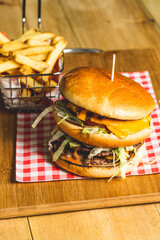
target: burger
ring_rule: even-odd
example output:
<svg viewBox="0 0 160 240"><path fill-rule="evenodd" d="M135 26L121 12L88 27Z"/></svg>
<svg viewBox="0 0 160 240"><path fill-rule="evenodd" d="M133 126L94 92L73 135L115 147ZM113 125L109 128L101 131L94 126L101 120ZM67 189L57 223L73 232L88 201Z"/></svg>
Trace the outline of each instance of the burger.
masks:
<svg viewBox="0 0 160 240"><path fill-rule="evenodd" d="M49 142L49 148L52 156L52 160L59 166L68 171L81 176L96 178L106 178L121 175L124 179L127 173L136 167L142 159L145 152L144 140L151 134L151 117L148 115L155 109L155 104L153 99L149 93L138 83L118 73L114 73L114 80L111 82L111 71L104 69L93 67L80 67L72 70L63 76L59 85L63 100L57 100L52 108L53 112L53 116L57 124L52 132L52 136Z"/></svg>

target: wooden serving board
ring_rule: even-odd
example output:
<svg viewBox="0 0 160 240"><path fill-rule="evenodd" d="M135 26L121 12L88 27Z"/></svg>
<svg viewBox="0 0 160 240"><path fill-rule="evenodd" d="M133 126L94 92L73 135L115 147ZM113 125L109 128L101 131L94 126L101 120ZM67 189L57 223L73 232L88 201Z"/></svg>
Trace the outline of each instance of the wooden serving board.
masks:
<svg viewBox="0 0 160 240"><path fill-rule="evenodd" d="M1 100L0 117L0 199L0 219L5 218L53 213L73 211L109 207L156 202L160 202L160 174L127 177L127 179L115 178L108 183L106 179L75 180L37 183L19 183L15 182L15 147L16 125L16 114L5 109ZM158 101L160 98L160 64L154 51L150 49L146 50L139 50L117 51L116 64L116 71L125 72L139 71L148 70L150 74ZM85 65L96 66L111 69L112 63L112 56L113 52L104 52L99 54L95 53L79 54L65 54L65 67L64 72L66 72L72 68Z"/></svg>

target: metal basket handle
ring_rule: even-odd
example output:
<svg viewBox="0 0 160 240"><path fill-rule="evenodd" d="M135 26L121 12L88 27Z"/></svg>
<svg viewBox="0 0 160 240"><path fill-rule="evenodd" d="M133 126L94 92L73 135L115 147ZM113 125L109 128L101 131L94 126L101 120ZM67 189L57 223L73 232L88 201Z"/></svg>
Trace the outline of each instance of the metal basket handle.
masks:
<svg viewBox="0 0 160 240"><path fill-rule="evenodd" d="M26 20L26 13L25 15L26 9L26 0L23 0L22 7L22 32L23 34L25 30ZM42 30L41 29L41 0L38 0L38 12L37 19L38 31Z"/></svg>

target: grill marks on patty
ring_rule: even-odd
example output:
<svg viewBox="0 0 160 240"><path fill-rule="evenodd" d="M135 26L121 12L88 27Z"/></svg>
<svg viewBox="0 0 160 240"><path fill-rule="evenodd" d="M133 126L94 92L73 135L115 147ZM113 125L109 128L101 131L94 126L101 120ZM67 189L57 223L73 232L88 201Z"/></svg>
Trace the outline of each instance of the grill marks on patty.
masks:
<svg viewBox="0 0 160 240"><path fill-rule="evenodd" d="M88 158L88 156L90 152L93 148L92 146L89 148L84 145L77 147L72 148L67 144L64 151L61 155L62 158L65 158L65 160L69 160L69 162L72 158L73 162L75 162L80 164L83 166L105 166L110 165L108 166L113 166L113 154L111 150L107 151L103 151L96 155L91 158ZM53 152L56 151L61 144L64 139L62 136L59 140L53 143ZM127 160L132 159L135 155L134 149L133 151L129 151L127 152L129 156L128 156ZM136 148L136 152L137 151L139 147L144 143L142 142L135 145L133 146ZM118 159L117 161L117 156L115 156L115 165L119 165L120 161Z"/></svg>

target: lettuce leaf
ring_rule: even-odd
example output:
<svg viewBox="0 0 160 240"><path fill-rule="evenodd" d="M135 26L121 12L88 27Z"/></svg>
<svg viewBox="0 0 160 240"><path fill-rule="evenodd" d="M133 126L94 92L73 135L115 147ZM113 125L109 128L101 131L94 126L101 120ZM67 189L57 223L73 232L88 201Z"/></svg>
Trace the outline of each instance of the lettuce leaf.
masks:
<svg viewBox="0 0 160 240"><path fill-rule="evenodd" d="M69 109L68 109L66 105L63 101L57 100L54 105L55 110L58 116L64 119L60 120L63 121L66 119L71 120L77 124L81 126L83 126L83 122L71 113ZM60 124L60 123L61 122L57 123Z"/></svg>
<svg viewBox="0 0 160 240"><path fill-rule="evenodd" d="M113 155L117 155L117 160L115 161L120 160L120 168L121 176L124 180L126 177L126 168L128 163L127 160L128 154L126 152L126 148L124 147L119 147L121 148L111 149L113 154Z"/></svg>
<svg viewBox="0 0 160 240"><path fill-rule="evenodd" d="M58 148L56 152L54 152L52 160L54 162L59 158L63 151L64 151L65 147L69 141L69 140L68 136L62 143L59 148Z"/></svg>
<svg viewBox="0 0 160 240"><path fill-rule="evenodd" d="M103 128L101 128L97 126L91 127L89 127L85 126L82 131L82 133L86 134L93 133L109 133Z"/></svg>
<svg viewBox="0 0 160 240"><path fill-rule="evenodd" d="M51 150L52 148L52 142L56 141L58 139L64 135L66 134L62 131L58 129L57 130L52 136L48 143L48 149Z"/></svg>
<svg viewBox="0 0 160 240"><path fill-rule="evenodd" d="M88 156L89 159L94 158L92 157L96 156L103 151L108 151L111 149L109 148L95 147L90 151L90 152Z"/></svg>
<svg viewBox="0 0 160 240"><path fill-rule="evenodd" d="M77 147L81 146L81 143L71 138L70 139L69 144L71 148Z"/></svg>

